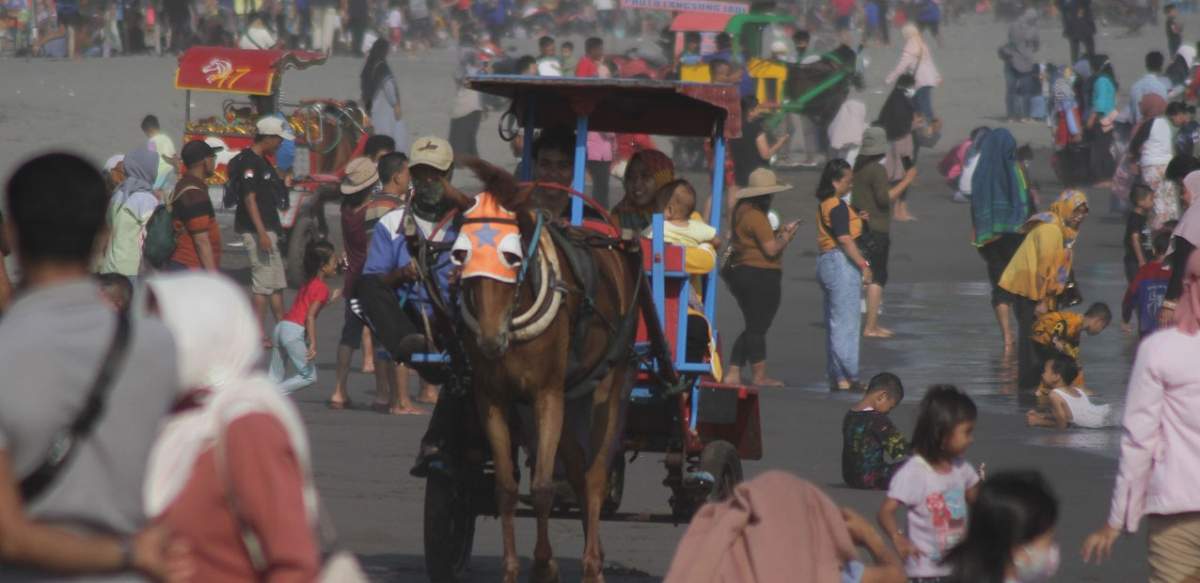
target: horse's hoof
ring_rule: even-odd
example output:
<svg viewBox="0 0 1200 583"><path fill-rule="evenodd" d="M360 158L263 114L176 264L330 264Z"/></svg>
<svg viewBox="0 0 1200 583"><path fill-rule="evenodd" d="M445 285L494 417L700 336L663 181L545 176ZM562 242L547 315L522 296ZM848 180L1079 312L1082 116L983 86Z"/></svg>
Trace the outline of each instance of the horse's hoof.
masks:
<svg viewBox="0 0 1200 583"><path fill-rule="evenodd" d="M529 579L530 583L559 583L560 579L559 572L556 561L552 559L542 563L535 563L531 572Z"/></svg>
<svg viewBox="0 0 1200 583"><path fill-rule="evenodd" d="M503 577L502 582L505 583L518 583L518 570L506 570Z"/></svg>

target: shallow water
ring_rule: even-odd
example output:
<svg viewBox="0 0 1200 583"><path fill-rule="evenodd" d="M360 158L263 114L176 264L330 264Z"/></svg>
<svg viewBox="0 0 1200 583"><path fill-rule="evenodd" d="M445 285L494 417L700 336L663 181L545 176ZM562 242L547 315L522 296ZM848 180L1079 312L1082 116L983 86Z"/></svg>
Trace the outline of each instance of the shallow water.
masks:
<svg viewBox="0 0 1200 583"><path fill-rule="evenodd" d="M864 339L862 369L865 376L884 369L897 373L906 384L906 402L916 403L930 384L951 383L970 393L980 408L993 413L1022 415L1033 406L1027 397L1018 398L1015 387L1016 357L1003 357L999 328L990 305L990 286L985 280L964 282L891 283L886 289L882 323L898 333L887 341ZM1083 335L1081 357L1087 386L1096 392L1095 400L1115 405L1114 419L1119 421L1137 337L1122 333L1120 323L1120 303L1125 289L1123 272L1120 263L1095 263L1079 266L1076 276L1085 301L1070 310L1084 312L1095 301L1107 302L1114 315L1113 323L1098 336ZM1072 429L1065 431L1029 429L1028 435L1015 436L1021 443L1083 449L1116 457L1120 434L1119 428L1102 430ZM825 390L824 386L810 386L811 390Z"/></svg>

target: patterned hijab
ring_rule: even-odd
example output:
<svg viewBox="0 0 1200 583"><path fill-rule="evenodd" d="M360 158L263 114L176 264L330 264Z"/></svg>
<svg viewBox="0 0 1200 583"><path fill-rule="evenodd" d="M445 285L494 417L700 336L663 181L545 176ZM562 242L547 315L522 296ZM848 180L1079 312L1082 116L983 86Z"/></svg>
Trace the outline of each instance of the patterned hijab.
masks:
<svg viewBox="0 0 1200 583"><path fill-rule="evenodd" d="M1088 205L1086 194L1082 190L1074 189L1069 189L1062 192L1059 197L1051 206L1049 210L1034 215L1028 219L1022 229L1022 233L1027 233L1041 223L1057 224L1064 230L1064 244L1069 247L1074 241L1077 236L1077 231L1067 225L1067 220L1079 207Z"/></svg>

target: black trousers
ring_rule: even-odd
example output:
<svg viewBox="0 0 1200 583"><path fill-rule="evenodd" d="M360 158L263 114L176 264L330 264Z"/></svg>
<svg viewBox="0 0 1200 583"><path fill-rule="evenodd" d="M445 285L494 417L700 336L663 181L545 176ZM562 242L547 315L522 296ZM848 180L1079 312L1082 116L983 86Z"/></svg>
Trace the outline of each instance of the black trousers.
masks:
<svg viewBox="0 0 1200 583"><path fill-rule="evenodd" d="M609 188L609 180L611 168L611 162L607 161L589 161L586 162L585 167L588 174L592 179L593 189L591 197L599 203L604 208L609 208L608 198Z"/></svg>
<svg viewBox="0 0 1200 583"><path fill-rule="evenodd" d="M476 111L464 116L451 119L448 142L456 155L478 157L477 136L483 115L483 111Z"/></svg>
<svg viewBox="0 0 1200 583"><path fill-rule="evenodd" d="M1018 381L1020 390L1036 388L1041 373L1037 369L1039 359L1036 350L1032 337L1033 329L1036 319L1036 301L1020 296L1014 296L1013 307L1017 318L1018 326L1017 342L1018 358Z"/></svg>
<svg viewBox="0 0 1200 583"><path fill-rule="evenodd" d="M411 365L412 354L428 350L428 343L423 340L423 324L416 308L407 312L401 308L395 290L391 288L377 275L364 275L356 282L355 289L356 295L370 323L376 339L397 362ZM462 395L456 395L451 391L442 391L431 415L430 422L422 443L428 445L441 446L452 433L455 425L460 423L466 407L470 406L469 399ZM417 335L422 335L421 341L417 341Z"/></svg>
<svg viewBox="0 0 1200 583"><path fill-rule="evenodd" d="M1072 64L1078 61L1080 57L1079 49L1081 44L1084 46L1086 53L1085 53L1088 58L1092 57L1095 53L1094 36L1087 36L1082 38L1070 37L1068 39L1070 47L1071 59Z"/></svg>
<svg viewBox="0 0 1200 583"><path fill-rule="evenodd" d="M760 268L742 265L731 268L727 279L727 283L743 315L744 329L733 345L731 356L731 365L740 366L765 361L767 353L766 335L778 310L781 300L781 270Z"/></svg>

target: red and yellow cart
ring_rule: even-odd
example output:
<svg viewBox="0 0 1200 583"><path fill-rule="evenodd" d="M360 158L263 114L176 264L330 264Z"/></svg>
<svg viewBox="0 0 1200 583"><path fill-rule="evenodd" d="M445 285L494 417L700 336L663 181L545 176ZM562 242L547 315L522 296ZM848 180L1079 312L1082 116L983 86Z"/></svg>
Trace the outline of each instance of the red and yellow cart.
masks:
<svg viewBox="0 0 1200 583"><path fill-rule="evenodd" d="M186 92L184 142L200 139L225 149L219 154L217 172L210 182L213 187L223 187L227 178L225 171L227 162L253 142L256 121L263 116L278 115L286 119L296 136L294 165L291 170L290 206L280 214L286 235L281 239L281 251L285 254L290 282L300 273L303 251L309 241L325 237L327 232L321 193L338 184L347 162L362 151L367 135L367 116L356 103L328 99L306 99L296 103L283 103L280 99L281 75L289 69L301 70L325 63L324 53L289 50L253 50L201 46L189 49L180 56L174 82L175 87ZM220 114L194 119L191 113L192 93L196 91L229 94ZM246 96L243 102L236 96Z"/></svg>

